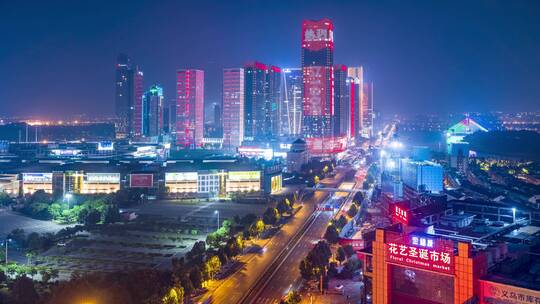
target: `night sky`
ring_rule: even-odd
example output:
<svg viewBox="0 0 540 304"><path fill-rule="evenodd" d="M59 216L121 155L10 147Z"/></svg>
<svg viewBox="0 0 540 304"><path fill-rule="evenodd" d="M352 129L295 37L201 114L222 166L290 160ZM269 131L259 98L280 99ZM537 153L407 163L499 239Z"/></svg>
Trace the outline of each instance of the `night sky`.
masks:
<svg viewBox="0 0 540 304"><path fill-rule="evenodd" d="M201 68L206 72L206 104L221 100L221 69L227 67L238 67L248 61L257 60L283 67L299 67L301 20L328 17L335 22L335 64L362 65L367 68L366 76L374 82L376 108L384 113L449 112L499 110L507 111L540 110L540 1L493 1L329 1L134 1L75 1L0 1L0 116L29 115L40 117L66 118L76 114L112 116L114 101L114 64L118 52L126 52L145 72L145 88L155 83L163 84L167 100L174 98L175 70L179 68Z"/></svg>

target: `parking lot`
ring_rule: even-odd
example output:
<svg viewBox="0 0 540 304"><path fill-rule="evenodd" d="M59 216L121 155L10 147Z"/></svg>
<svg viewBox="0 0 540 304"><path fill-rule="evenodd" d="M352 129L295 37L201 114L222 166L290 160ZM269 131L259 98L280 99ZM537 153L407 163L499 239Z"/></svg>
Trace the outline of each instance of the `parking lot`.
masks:
<svg viewBox="0 0 540 304"><path fill-rule="evenodd" d="M196 241L205 240L208 233L216 229L217 225L217 210L221 220L230 219L236 215L241 216L251 213L259 215L269 206L265 204L250 205L230 202L196 202L166 201L152 201L138 207L125 210L137 213L138 218L128 223L116 224L83 232L60 246L56 246L40 256L37 261L42 265L60 270L60 279L68 279L73 272L107 272L131 270L147 268L170 268L172 257L181 257L190 250Z"/></svg>

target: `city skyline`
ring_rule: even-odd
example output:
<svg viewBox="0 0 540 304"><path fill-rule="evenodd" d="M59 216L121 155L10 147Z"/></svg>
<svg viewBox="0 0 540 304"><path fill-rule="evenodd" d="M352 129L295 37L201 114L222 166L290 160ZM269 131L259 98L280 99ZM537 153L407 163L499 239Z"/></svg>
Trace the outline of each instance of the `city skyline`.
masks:
<svg viewBox="0 0 540 304"><path fill-rule="evenodd" d="M413 8L398 9L398 4L383 14L383 5L365 2L360 4L348 2L330 8L321 1L308 6L297 3L283 10L285 3L255 4L273 13L266 16L250 16L250 9L236 10L242 3L233 3L229 7L217 2L205 1L214 5L202 12L200 4L186 4L185 13L179 12L177 3L165 3L158 8L136 1L119 16L110 12L122 7L120 2L106 6L99 4L70 4L62 10L47 10L44 15L38 15L40 4L3 8L10 47L0 49L0 63L7 71L0 79L6 86L0 93L1 115L21 115L60 118L84 113L114 116L113 67L117 54L126 52L145 74L145 83L163 84L165 100L174 99L174 73L179 68L201 69L205 71L205 106L221 102L222 68L241 67L248 61L270 62L282 68L300 68L299 40L302 20L328 18L335 24L336 63L367 68L369 79L377 85L377 110L389 113L410 112L419 107L428 112L499 110L535 110L540 91L534 84L538 71L526 68L540 62L539 42L531 38L540 30L533 17L538 10L536 3L467 3L445 4L419 3ZM192 33L182 33L184 39L170 39L171 34L197 20L209 20ZM141 14L175 17L149 25L138 18ZM239 18L236 24L224 24L224 18L236 14ZM33 25L45 20L54 26L36 29ZM112 27L92 29L90 23L103 22ZM459 17L462 22L456 26L451 25L452 18L441 15ZM241 29L247 24L256 26L254 30L247 33ZM223 33L211 30L217 23L222 24ZM411 26L407 13L420 21ZM150 39L149 47L140 44L139 39ZM370 30L355 30L354 24L363 25ZM520 12L519 19L505 12ZM220 46L221 52L213 52L215 43ZM70 31L62 31L62 25L70 25ZM468 13L457 11L466 5ZM236 47L242 40L249 43ZM21 17L21 9L29 13ZM85 15L87 9L95 14ZM495 20L499 26L490 26ZM190 48L182 48L188 42ZM359 11L356 15L348 11ZM189 12L188 18L181 18ZM218 11L225 11L222 17Z"/></svg>

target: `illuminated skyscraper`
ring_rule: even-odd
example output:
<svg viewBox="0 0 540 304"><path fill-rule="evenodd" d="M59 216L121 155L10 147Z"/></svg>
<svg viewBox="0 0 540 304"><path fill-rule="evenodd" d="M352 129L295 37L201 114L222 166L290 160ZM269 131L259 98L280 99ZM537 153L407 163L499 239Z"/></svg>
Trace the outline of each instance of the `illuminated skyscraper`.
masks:
<svg viewBox="0 0 540 304"><path fill-rule="evenodd" d="M222 115L223 127L223 148L227 150L233 150L241 145L244 135L244 68L231 68L223 70L223 111Z"/></svg>
<svg viewBox="0 0 540 304"><path fill-rule="evenodd" d="M142 129L142 98L144 93L143 78L143 72L136 67L134 71L134 82L133 86L134 90L134 100L133 111L132 122L130 130L130 136L140 136Z"/></svg>
<svg viewBox="0 0 540 304"><path fill-rule="evenodd" d="M143 96L142 101L142 118L141 120L142 124L141 131L142 129L141 135L147 137L153 137L161 135L163 131L163 119L164 105L163 88L157 85L153 85Z"/></svg>
<svg viewBox="0 0 540 304"><path fill-rule="evenodd" d="M332 124L334 113L334 107L333 56L334 43L333 38L333 23L328 19L320 20L304 20L302 27L302 62L303 84L303 131L305 137L323 137L332 136Z"/></svg>
<svg viewBox="0 0 540 304"><path fill-rule="evenodd" d="M175 129L176 137L176 143L179 148L185 148L194 149L201 146L203 137L204 127L204 71L192 69L182 69L177 71L177 80L176 85L177 89L176 110L176 125Z"/></svg>
<svg viewBox="0 0 540 304"><path fill-rule="evenodd" d="M350 109L351 107L350 116L350 138L360 138L362 134L361 135L361 131L363 127L363 123L362 123L364 115L363 107L364 97L363 90L364 84L363 67L349 67L348 69L350 96Z"/></svg>
<svg viewBox="0 0 540 304"><path fill-rule="evenodd" d="M362 125L361 130L363 137L371 137L373 134L374 113L373 110L373 82L364 82L363 87L362 108L361 121Z"/></svg>
<svg viewBox="0 0 540 304"><path fill-rule="evenodd" d="M281 129L280 133L286 135L301 135L302 115L302 69L298 68L284 68L282 71L282 82L281 97L282 95L280 110Z"/></svg>
<svg viewBox="0 0 540 304"><path fill-rule="evenodd" d="M333 136L347 136L350 124L350 104L349 91L347 80L347 67L344 65L336 65L334 68L334 103L333 130Z"/></svg>
<svg viewBox="0 0 540 304"><path fill-rule="evenodd" d="M115 81L115 113L118 121L117 124L117 136L121 138L134 136L140 133L140 120L137 121L137 117L140 117L140 112L136 113L137 109L140 110L141 101L143 90L143 72L132 65L131 60L126 54L121 54L117 57Z"/></svg>
<svg viewBox="0 0 540 304"><path fill-rule="evenodd" d="M244 139L249 140L262 140L271 138L279 135L280 117L280 109L281 69L274 66L267 66L259 62L254 62L245 65L244 70L245 92L244 96L245 100L244 115L245 120L244 129Z"/></svg>

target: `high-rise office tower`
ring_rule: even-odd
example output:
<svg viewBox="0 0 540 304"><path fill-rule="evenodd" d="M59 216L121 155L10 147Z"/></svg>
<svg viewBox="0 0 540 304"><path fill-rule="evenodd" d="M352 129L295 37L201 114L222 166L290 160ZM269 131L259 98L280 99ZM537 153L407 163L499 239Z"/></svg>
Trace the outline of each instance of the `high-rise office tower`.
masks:
<svg viewBox="0 0 540 304"><path fill-rule="evenodd" d="M350 103L347 79L347 67L344 65L336 65L334 68L334 101L333 134L335 136L346 136L348 133L348 129L350 125L349 121L350 117Z"/></svg>
<svg viewBox="0 0 540 304"><path fill-rule="evenodd" d="M163 113L163 120L162 133L165 134L170 134L171 130L170 107L171 108L170 104L170 100L165 100L164 98L163 103L162 111Z"/></svg>
<svg viewBox="0 0 540 304"><path fill-rule="evenodd" d="M268 67L260 62L254 62L244 65L244 93L245 102L244 111L244 139L249 140L263 140L279 135L280 108L281 71L278 67L272 66Z"/></svg>
<svg viewBox="0 0 540 304"><path fill-rule="evenodd" d="M265 107L265 129L270 132L265 136L268 138L276 137L280 135L280 119L281 105L280 101L281 97L281 69L275 66L270 66L267 72L267 82L265 96L266 94Z"/></svg>
<svg viewBox="0 0 540 304"><path fill-rule="evenodd" d="M213 123L217 128L221 128L222 124L222 109L220 105L216 103L214 103L213 106Z"/></svg>
<svg viewBox="0 0 540 304"><path fill-rule="evenodd" d="M149 90L144 93L142 100L141 131L141 135L145 137L153 137L161 135L163 131L164 119L163 88L157 85L153 85Z"/></svg>
<svg viewBox="0 0 540 304"><path fill-rule="evenodd" d="M124 54L120 54L117 58L115 78L115 113L118 120L117 127L117 136L122 138L127 137L131 137L140 134L140 124L137 125L136 116L137 118L136 107L140 107L143 90L143 72L136 67L133 66L130 58Z"/></svg>
<svg viewBox="0 0 540 304"><path fill-rule="evenodd" d="M301 134L302 116L302 89L303 85L302 80L302 69L298 68L284 68L282 71L282 85L281 96L282 96L280 109L281 113L280 115L281 119L281 134L293 136L297 136Z"/></svg>
<svg viewBox="0 0 540 304"><path fill-rule="evenodd" d="M332 136L332 124L334 96L333 67L333 51L334 47L333 34L333 23L328 19L320 20L305 20L302 25L302 62L303 84L303 130L304 136L318 138Z"/></svg>
<svg viewBox="0 0 540 304"><path fill-rule="evenodd" d="M364 82L363 87L362 111L362 117L361 121L362 125L362 136L368 138L373 135L373 122L374 118L373 105L373 82Z"/></svg>
<svg viewBox="0 0 540 304"><path fill-rule="evenodd" d="M223 111L222 115L223 127L223 148L227 150L233 150L241 145L244 135L244 68L231 68L223 70Z"/></svg>
<svg viewBox="0 0 540 304"><path fill-rule="evenodd" d="M144 93L143 78L143 72L136 67L134 71L134 85L133 83L134 91L133 114L132 118L132 122L130 130L130 136L140 136L142 129L142 98Z"/></svg>
<svg viewBox="0 0 540 304"><path fill-rule="evenodd" d="M177 89L176 110L176 125L175 129L176 137L176 143L179 148L185 148L194 149L202 145L204 126L204 71L193 69L182 69L177 71L177 80L176 85Z"/></svg>
<svg viewBox="0 0 540 304"><path fill-rule="evenodd" d="M364 84L363 67L349 67L348 71L350 94L350 105L351 109L350 114L350 133L349 138L360 138L363 126L362 119L364 115L363 109L364 99Z"/></svg>

